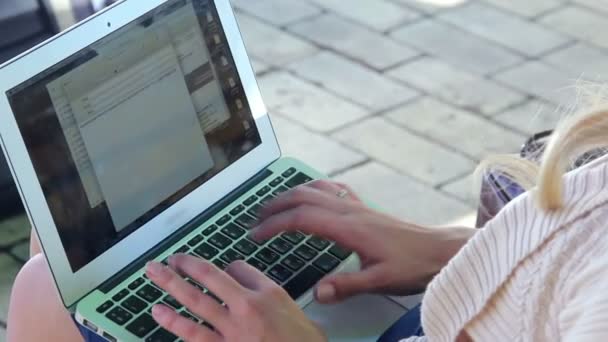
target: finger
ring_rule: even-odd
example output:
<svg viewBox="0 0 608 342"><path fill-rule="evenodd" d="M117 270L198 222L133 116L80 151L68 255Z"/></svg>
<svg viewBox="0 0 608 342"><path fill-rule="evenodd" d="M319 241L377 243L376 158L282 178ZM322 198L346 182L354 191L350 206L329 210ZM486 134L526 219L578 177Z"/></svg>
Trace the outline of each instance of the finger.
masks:
<svg viewBox="0 0 608 342"><path fill-rule="evenodd" d="M315 296L318 302L328 304L336 303L356 295L369 292L378 285L378 281L382 278L382 273L380 267L374 267L359 272L343 273L337 273L329 275L322 279L318 284L315 290Z"/></svg>
<svg viewBox="0 0 608 342"><path fill-rule="evenodd" d="M173 310L163 305L155 305L152 310L153 317L163 328L186 341L199 342L217 342L221 341L221 337L215 332L203 325L198 324L180 315Z"/></svg>
<svg viewBox="0 0 608 342"><path fill-rule="evenodd" d="M326 209L340 213L348 211L349 207L348 203L343 198L339 198L337 194L339 190L334 194L330 195L328 193L316 188L321 186L328 187L328 184L322 185L319 181L310 186L300 186L290 190L280 195L266 204L262 209L260 213L260 222L267 218L280 212L305 204L322 207Z"/></svg>
<svg viewBox="0 0 608 342"><path fill-rule="evenodd" d="M210 291L216 295L226 303L230 307L235 301L239 301L245 294L245 288L241 286L238 282L226 273L217 268L215 265L201 259L188 255L179 254L171 257L169 260L170 265L206 287Z"/></svg>
<svg viewBox="0 0 608 342"><path fill-rule="evenodd" d="M357 251L361 249L364 240L355 225L350 223L340 215L324 208L308 205L302 205L295 208L289 209L266 219L262 222L251 233L253 238L259 241L266 240L283 232L288 231L299 231L323 237L336 242L346 248Z"/></svg>
<svg viewBox="0 0 608 342"><path fill-rule="evenodd" d="M152 262L147 265L146 272L149 278L156 284L167 292L190 311L206 321L219 328L220 330L228 326L228 310L211 297L205 294L191 285L175 272L161 264Z"/></svg>
<svg viewBox="0 0 608 342"><path fill-rule="evenodd" d="M232 263L226 268L225 272L229 274L233 278L243 286L251 290L256 291L269 286L276 284L261 272L257 269L243 261L237 261Z"/></svg>
<svg viewBox="0 0 608 342"><path fill-rule="evenodd" d="M335 184L340 187L340 188L345 190L348 191L348 197L356 201L362 202L360 198L352 188L348 185L343 183L337 182Z"/></svg>

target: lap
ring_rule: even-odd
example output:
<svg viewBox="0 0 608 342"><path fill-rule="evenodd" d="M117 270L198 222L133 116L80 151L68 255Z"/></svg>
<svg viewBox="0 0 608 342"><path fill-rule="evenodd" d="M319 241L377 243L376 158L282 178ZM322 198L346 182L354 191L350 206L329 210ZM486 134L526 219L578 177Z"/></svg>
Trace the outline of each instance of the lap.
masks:
<svg viewBox="0 0 608 342"><path fill-rule="evenodd" d="M13 286L9 308L7 337L9 342L18 341L82 341L82 338L69 313L64 307L61 301L47 263L42 254L38 254L29 260L19 273Z"/></svg>

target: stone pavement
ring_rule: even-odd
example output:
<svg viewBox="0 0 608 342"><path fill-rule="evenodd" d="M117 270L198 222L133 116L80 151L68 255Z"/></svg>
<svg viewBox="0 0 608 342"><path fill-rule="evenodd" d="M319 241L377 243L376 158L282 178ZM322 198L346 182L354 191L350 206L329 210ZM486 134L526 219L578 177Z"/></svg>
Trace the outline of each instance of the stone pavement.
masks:
<svg viewBox="0 0 608 342"><path fill-rule="evenodd" d="M608 31L608 0L233 0L248 49L259 77L259 83L285 154L299 157L339 180L350 184L361 194L400 218L428 224L444 224L472 215L474 208L470 176L478 161L491 152L515 152L529 134L552 127L564 111L556 110L556 106L574 101L576 91L573 86L577 80L603 81L608 70L608 36L600 33ZM27 254L25 221L16 220L0 229L0 342L3 338L8 294L12 278Z"/></svg>

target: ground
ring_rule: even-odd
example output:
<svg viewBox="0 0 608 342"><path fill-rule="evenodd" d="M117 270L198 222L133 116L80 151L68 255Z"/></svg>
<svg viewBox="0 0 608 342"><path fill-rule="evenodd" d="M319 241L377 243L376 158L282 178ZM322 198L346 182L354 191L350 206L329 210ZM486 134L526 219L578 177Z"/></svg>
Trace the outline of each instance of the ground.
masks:
<svg viewBox="0 0 608 342"><path fill-rule="evenodd" d="M428 224L444 224L470 217L475 207L470 176L478 161L493 152L516 152L526 137L535 132L552 127L575 97L575 84L583 80L602 81L608 72L608 36L601 34L608 29L608 0L234 0L245 41L284 154L298 157L339 180L350 184L364 196L400 218ZM10 285L16 272L27 256L27 223L22 217L0 225L0 342L3 342Z"/></svg>

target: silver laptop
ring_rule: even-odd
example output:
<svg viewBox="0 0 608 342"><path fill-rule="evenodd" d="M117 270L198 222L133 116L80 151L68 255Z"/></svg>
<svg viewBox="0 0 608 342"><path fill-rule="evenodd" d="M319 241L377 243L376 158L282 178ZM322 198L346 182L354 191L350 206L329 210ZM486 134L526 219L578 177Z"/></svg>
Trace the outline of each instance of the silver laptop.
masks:
<svg viewBox="0 0 608 342"><path fill-rule="evenodd" d="M178 339L157 326L149 314L153 303L164 302L195 321L200 320L147 280L142 269L147 260L163 261L174 253L188 253L211 261L221 269L234 260L246 260L285 288L313 319L319 322L334 340L372 340L406 310L406 305L384 297L364 296L337 306L326 307L312 303L312 286L327 273L357 269L357 256L327 240L298 233L285 234L261 245L246 237L262 205L280 193L324 175L295 159L282 158L231 8L228 0L125 0L0 67L0 139L30 220L38 235L63 302L81 324L110 341L174 341Z"/></svg>

